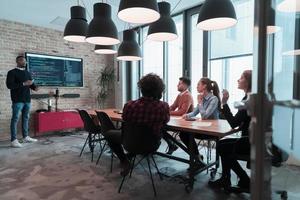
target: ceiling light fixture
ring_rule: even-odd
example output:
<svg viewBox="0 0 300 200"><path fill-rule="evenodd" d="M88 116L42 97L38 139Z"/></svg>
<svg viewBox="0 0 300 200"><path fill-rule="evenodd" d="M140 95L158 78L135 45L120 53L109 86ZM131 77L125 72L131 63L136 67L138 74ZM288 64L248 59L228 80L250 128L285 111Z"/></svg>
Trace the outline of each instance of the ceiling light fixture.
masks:
<svg viewBox="0 0 300 200"><path fill-rule="evenodd" d="M111 6L105 3L98 3L94 4L94 17L90 23L88 29L87 35L86 36L86 40L88 43L102 45L114 45L120 43L120 41L118 38L118 32L116 27L114 23L111 18Z"/></svg>
<svg viewBox="0 0 300 200"><path fill-rule="evenodd" d="M160 16L159 20L150 24L148 31L148 35L147 38L151 40L158 41L169 41L177 39L178 35L177 36L177 31L175 23L172 18L170 14L171 14L170 7L171 9L170 3L166 2L159 2L158 4L160 15Z"/></svg>
<svg viewBox="0 0 300 200"><path fill-rule="evenodd" d="M95 45L95 47L94 52L98 54L113 54L117 53L117 51L115 45Z"/></svg>
<svg viewBox="0 0 300 200"><path fill-rule="evenodd" d="M133 23L142 24L151 23L159 19L160 15L158 11L158 5L156 0L121 0L120 4L119 5L118 17L122 20L129 23Z"/></svg>
<svg viewBox="0 0 300 200"><path fill-rule="evenodd" d="M200 8L197 25L197 28L206 31L218 30L228 28L233 26L237 23L237 19L234 7L230 0L206 0L202 6Z"/></svg>
<svg viewBox="0 0 300 200"><path fill-rule="evenodd" d="M289 48L292 50L288 50L284 52L283 51L283 55L288 56L300 56L300 33L299 35L300 29L300 18L296 18L295 24L294 39L294 44L292 48Z"/></svg>
<svg viewBox="0 0 300 200"><path fill-rule="evenodd" d="M142 59L141 50L137 42L137 33L133 30L125 30L123 33L123 41L119 47L118 52L117 58L118 60L127 61L137 61Z"/></svg>
<svg viewBox="0 0 300 200"><path fill-rule="evenodd" d="M277 32L281 29L280 27L275 25L275 11L272 7L271 5L270 8L268 12L267 30L267 34L273 34Z"/></svg>
<svg viewBox="0 0 300 200"><path fill-rule="evenodd" d="M86 15L85 8L80 6L74 6L70 8L71 14L71 18L66 25L64 31L64 39L68 41L75 42L85 42L85 38L87 33L88 28L88 24L86 19Z"/></svg>
<svg viewBox="0 0 300 200"><path fill-rule="evenodd" d="M284 0L277 5L277 9L282 12L300 12L300 1L298 0Z"/></svg>

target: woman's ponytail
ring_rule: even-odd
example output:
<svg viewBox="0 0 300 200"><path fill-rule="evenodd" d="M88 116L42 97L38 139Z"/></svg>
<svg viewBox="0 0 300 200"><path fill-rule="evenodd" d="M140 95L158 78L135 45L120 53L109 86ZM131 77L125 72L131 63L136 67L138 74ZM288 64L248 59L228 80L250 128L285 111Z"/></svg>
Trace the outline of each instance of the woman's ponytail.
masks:
<svg viewBox="0 0 300 200"><path fill-rule="evenodd" d="M219 87L216 81L211 81L211 90L214 96L216 96L218 99L218 107L219 111L221 109L221 105L220 92Z"/></svg>

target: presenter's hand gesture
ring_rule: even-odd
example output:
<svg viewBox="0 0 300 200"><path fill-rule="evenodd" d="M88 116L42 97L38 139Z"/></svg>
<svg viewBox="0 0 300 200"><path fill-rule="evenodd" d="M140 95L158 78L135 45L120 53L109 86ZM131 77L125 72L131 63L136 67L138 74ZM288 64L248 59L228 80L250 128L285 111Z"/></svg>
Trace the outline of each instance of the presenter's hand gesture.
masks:
<svg viewBox="0 0 300 200"><path fill-rule="evenodd" d="M30 86L34 83L33 82L32 80L28 80L22 83L24 84L22 85L26 86Z"/></svg>
<svg viewBox="0 0 300 200"><path fill-rule="evenodd" d="M39 92L39 87L37 85L33 90L37 92L38 90Z"/></svg>

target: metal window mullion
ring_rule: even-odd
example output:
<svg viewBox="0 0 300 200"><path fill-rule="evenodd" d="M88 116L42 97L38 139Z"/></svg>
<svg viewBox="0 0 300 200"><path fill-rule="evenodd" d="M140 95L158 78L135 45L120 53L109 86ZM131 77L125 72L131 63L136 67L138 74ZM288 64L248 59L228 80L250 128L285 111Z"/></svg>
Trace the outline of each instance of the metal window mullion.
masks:
<svg viewBox="0 0 300 200"><path fill-rule="evenodd" d="M168 44L167 42L163 42L163 76L164 80L167 80L165 81L166 87L166 91L163 96L164 101L168 102L168 95L169 93L168 88L169 82L168 77L169 69L170 65L169 67L168 62L169 64L168 59L169 59L168 52Z"/></svg>

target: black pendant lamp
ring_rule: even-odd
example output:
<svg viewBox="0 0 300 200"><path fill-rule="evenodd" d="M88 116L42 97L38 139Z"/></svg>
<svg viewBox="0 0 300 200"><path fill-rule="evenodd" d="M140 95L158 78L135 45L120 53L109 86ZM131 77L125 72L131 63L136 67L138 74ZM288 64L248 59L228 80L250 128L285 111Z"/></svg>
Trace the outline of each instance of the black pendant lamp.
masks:
<svg viewBox="0 0 300 200"><path fill-rule="evenodd" d="M114 23L111 18L111 6L105 3L98 3L94 4L94 17L90 23L88 29L87 35L86 36L86 40L88 43L102 45L114 45L120 43L120 41L118 38L118 32L116 27Z"/></svg>
<svg viewBox="0 0 300 200"><path fill-rule="evenodd" d="M177 39L178 35L177 36L177 31L175 23L170 15L171 11L170 12L171 7L169 3L167 2L159 2L158 4L159 8L160 16L159 20L149 25L148 34L147 38L151 40L158 41L169 41Z"/></svg>
<svg viewBox="0 0 300 200"><path fill-rule="evenodd" d="M117 53L117 51L115 45L95 45L95 47L94 52L98 54L113 54Z"/></svg>
<svg viewBox="0 0 300 200"><path fill-rule="evenodd" d="M160 16L159 12L158 11L158 5L156 0L121 0L119 6L118 17L122 20L129 23L139 23L137 24L151 23L158 20Z"/></svg>
<svg viewBox="0 0 300 200"><path fill-rule="evenodd" d="M288 56L300 56L300 33L299 35L300 31L300 18L296 18L295 25L294 42L293 49L291 48L288 50L284 52L283 51L283 55Z"/></svg>
<svg viewBox="0 0 300 200"><path fill-rule="evenodd" d="M197 27L199 29L207 31L218 30L228 28L233 26L237 23L237 19L234 7L230 0L206 0L200 9L198 18Z"/></svg>
<svg viewBox="0 0 300 200"><path fill-rule="evenodd" d="M80 6L74 6L70 8L71 12L71 18L68 22L65 27L64 34L64 39L68 41L75 42L85 42L85 38L87 33L88 28L88 24L86 19L86 15L85 8Z"/></svg>
<svg viewBox="0 0 300 200"><path fill-rule="evenodd" d="M118 60L127 61L137 61L142 59L140 47L139 46L136 39L137 39L137 33L133 30L125 30L123 33L123 41L119 47L118 52L117 58Z"/></svg>
<svg viewBox="0 0 300 200"><path fill-rule="evenodd" d="M268 16L267 20L268 18L267 25L267 34L273 34L277 32L281 29L280 27L275 25L275 11L272 7L271 5L270 8L268 11Z"/></svg>
<svg viewBox="0 0 300 200"><path fill-rule="evenodd" d="M300 12L300 4L299 0L284 0L277 5L277 9L282 12Z"/></svg>

